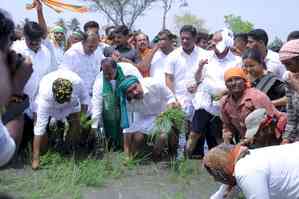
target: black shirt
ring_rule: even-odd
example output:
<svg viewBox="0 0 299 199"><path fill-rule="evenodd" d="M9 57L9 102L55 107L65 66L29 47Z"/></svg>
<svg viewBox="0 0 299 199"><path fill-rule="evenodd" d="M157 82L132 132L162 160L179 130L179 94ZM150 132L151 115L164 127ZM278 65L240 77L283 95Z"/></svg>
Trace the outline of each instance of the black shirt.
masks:
<svg viewBox="0 0 299 199"><path fill-rule="evenodd" d="M121 55L123 57L130 60L134 63L136 64L140 61L140 57L136 49L132 48L128 47L130 46L125 46L121 45L123 46L113 46L104 48L104 56L107 57L111 57L113 51L118 51Z"/></svg>

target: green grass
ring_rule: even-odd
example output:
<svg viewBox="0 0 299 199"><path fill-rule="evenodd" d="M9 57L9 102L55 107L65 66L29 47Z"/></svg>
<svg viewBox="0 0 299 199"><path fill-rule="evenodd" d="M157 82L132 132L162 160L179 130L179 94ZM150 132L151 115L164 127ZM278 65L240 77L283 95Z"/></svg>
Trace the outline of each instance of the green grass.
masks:
<svg viewBox="0 0 299 199"><path fill-rule="evenodd" d="M77 160L73 157L63 157L59 154L55 152L49 152L41 157L41 169L37 171L31 171L29 167L24 174L16 173L18 171L10 169L1 172L0 181L0 192L12 193L12 190L19 195L17 197L28 199L36 199L45 198L58 199L63 198L78 199L82 196L81 191L83 188L90 187L101 187L110 179L116 179L122 176L128 168L132 169L137 162L130 162L128 167L123 164L124 157L123 153L114 153L110 152L106 153L103 159L99 160L88 158L81 160Z"/></svg>
<svg viewBox="0 0 299 199"><path fill-rule="evenodd" d="M212 182L200 165L199 160L187 160L173 161L155 164L151 161L148 161L146 157L142 159L128 160L126 156L122 153L116 152L106 152L102 160L96 160L91 157L79 158L63 156L55 152L51 151L41 157L41 169L33 172L27 163L26 169L7 169L0 171L0 192L9 193L13 194L14 199L80 199L86 196L89 191L96 191L104 190L113 185L119 186L121 184L126 184L135 179L143 184L145 191L152 190L160 190L160 199L185 199L190 198L190 189L197 192L204 198L210 194L218 185Z"/></svg>
<svg viewBox="0 0 299 199"><path fill-rule="evenodd" d="M104 187L106 183L112 180L117 180L122 177L126 177L131 171L131 174L137 171L137 166L144 164L147 158L142 159L128 160L123 153L115 152L106 152L102 160L97 160L89 157L78 159L73 156L69 157L63 156L56 152L50 151L41 157L41 169L33 172L29 166L19 174L18 170L10 169L1 171L0 180L0 192L9 193L13 193L16 198L33 199L48 199L59 199L63 198L70 199L78 199L82 198L82 191L90 187L98 189ZM182 199L185 197L183 193L191 182L195 175L199 175L200 171L198 168L198 161L186 160L182 160L180 161L172 161L168 163L167 176L171 178L171 183L178 183L183 186L181 188L175 195L171 194L171 197L175 199ZM170 197L166 194L162 198ZM155 168L151 171L155 174Z"/></svg>

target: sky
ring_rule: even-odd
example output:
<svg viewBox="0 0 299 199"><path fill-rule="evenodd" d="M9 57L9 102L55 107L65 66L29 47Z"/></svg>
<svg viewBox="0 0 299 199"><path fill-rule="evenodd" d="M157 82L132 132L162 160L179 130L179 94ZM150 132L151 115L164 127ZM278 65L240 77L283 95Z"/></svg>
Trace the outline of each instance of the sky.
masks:
<svg viewBox="0 0 299 199"><path fill-rule="evenodd" d="M298 10L299 4L298 0L246 0L208 0L204 1L200 0L188 0L188 7L181 8L177 5L174 5L170 11L167 20L167 28L173 30L174 26L174 16L188 12L197 16L205 20L207 28L212 32L224 27L224 16L231 14L241 16L243 20L247 20L251 22L255 25L255 28L262 28L267 31L271 41L276 36L284 40L285 40L289 32L295 30L299 30L299 26L298 22L299 14ZM141 29L151 37L152 37L161 29L162 23L162 11L161 4L155 4L155 5L136 21L135 26L137 29ZM99 13L78 14L67 11L58 14L45 6L44 11L48 25L53 25L59 18L63 18L67 21L74 17L76 17L83 24L90 20L98 21L100 25L108 23L105 17ZM0 7L10 12L13 17L15 22L18 23L26 18L33 20L36 20L36 15L35 11L29 11L25 10L26 3L31 3L31 0L0 0ZM66 2L71 3L82 4L82 1L78 0L63 0Z"/></svg>

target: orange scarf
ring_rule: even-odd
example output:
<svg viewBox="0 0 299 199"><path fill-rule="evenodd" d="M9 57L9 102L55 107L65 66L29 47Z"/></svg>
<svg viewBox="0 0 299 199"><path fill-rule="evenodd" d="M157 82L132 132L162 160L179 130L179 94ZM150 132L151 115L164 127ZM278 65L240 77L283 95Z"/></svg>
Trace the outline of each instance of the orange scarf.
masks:
<svg viewBox="0 0 299 199"><path fill-rule="evenodd" d="M248 151L248 148L243 146L239 144L237 145L232 149L228 155L228 160L229 158L228 164L225 168L226 172L232 176L234 175L235 166L236 162L240 159L240 155L245 153L242 153ZM242 157L244 157L243 155Z"/></svg>
<svg viewBox="0 0 299 199"><path fill-rule="evenodd" d="M54 10L58 13L63 12L64 9L69 10L73 12L84 13L89 11L87 7L63 3L61 0L39 0L43 3ZM26 9L30 10L36 7L36 5L34 1L32 4L28 4L26 5Z"/></svg>

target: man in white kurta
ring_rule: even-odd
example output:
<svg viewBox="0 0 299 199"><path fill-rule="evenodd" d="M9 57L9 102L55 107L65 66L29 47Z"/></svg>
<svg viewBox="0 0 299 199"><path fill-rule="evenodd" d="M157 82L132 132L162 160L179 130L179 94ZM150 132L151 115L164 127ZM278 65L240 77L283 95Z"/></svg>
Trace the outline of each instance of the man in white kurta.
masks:
<svg viewBox="0 0 299 199"><path fill-rule="evenodd" d="M299 198L299 154L294 152L299 151L299 143L294 143L285 145L273 146L250 150L248 154L238 158L234 166L234 170L233 175L236 181L236 185L241 188L242 191L247 199L292 199ZM222 189L222 192L218 192L213 198L218 199L223 199L223 193L226 189ZM219 160L224 158L222 153L222 157L218 156ZM214 160L217 161L215 158L215 152L214 155Z"/></svg>
<svg viewBox="0 0 299 199"><path fill-rule="evenodd" d="M52 61L51 54L49 50L46 46L41 43L40 48L36 51L34 51L28 47L25 41L26 40L19 40L15 42L14 43L12 47L16 52L21 54L30 58L32 62L33 72L30 78L27 82L24 89L24 93L28 95L29 97L30 103L30 107L26 111L27 115L31 117L32 117L34 112L36 112L36 110L35 99L38 91L39 85L40 82L43 77L50 72L55 70L55 66L52 65Z"/></svg>
<svg viewBox="0 0 299 199"><path fill-rule="evenodd" d="M100 52L102 51L97 51L98 45L98 35L89 31L86 36L82 42L79 42L73 45L70 49L65 52L62 64L60 67L67 68L72 71L78 74L83 81L84 85L88 92L91 97L92 92L92 88L95 80L97 76L100 72L100 67L101 61L104 57Z"/></svg>
<svg viewBox="0 0 299 199"><path fill-rule="evenodd" d="M192 102L193 96L192 94L188 92L188 87L196 83L195 78L195 74L197 70L199 62L208 58L210 53L198 47L196 47L194 43L194 48L189 54L184 51L183 46L176 49L168 55L166 64L165 69L166 77L172 76L173 80L173 91L177 99L191 120L193 112Z"/></svg>
<svg viewBox="0 0 299 199"><path fill-rule="evenodd" d="M46 132L46 128L50 117L54 118L59 120L68 117L70 118L70 132L73 134L74 130L80 132L80 112L86 110L89 103L89 96L84 86L84 83L79 76L75 73L66 69L59 69L45 76L41 81L39 90L38 95L36 99L37 109L37 119L34 128L33 160L32 165L33 170L39 167L39 153L43 137ZM63 86L67 89L61 88L60 87L57 91L54 89L54 85L58 80L63 82L67 82L69 86ZM57 93L65 96L61 101L56 97ZM67 94L64 94L65 90L67 90ZM58 86L61 86L60 82Z"/></svg>

